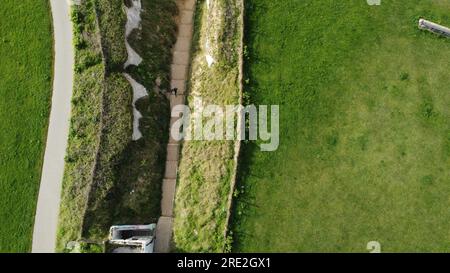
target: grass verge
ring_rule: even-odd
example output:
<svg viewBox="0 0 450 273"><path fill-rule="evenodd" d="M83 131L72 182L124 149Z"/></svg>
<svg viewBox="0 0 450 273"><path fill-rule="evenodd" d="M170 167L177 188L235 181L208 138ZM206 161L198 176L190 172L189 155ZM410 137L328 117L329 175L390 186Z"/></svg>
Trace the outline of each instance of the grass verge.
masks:
<svg viewBox="0 0 450 273"><path fill-rule="evenodd" d="M227 226L227 215L230 189L235 168L235 141L185 141L182 147L175 204L174 239L177 251L184 252L223 252L228 246L225 234ZM236 105L240 103L240 68L239 58L241 43L240 0L218 0L210 3L210 8L206 6L207 1L198 1L195 22L194 40L188 98L190 108L194 109L194 97L201 97L204 105L212 104L221 106L230 105ZM211 54L216 61L210 68L206 61L206 54ZM209 51L205 48L208 39Z"/></svg>
<svg viewBox="0 0 450 273"><path fill-rule="evenodd" d="M82 237L82 226L93 175L97 152L100 142L102 107L102 101L105 73L99 30L96 16L94 0L87 0L81 5L72 7L72 19L74 27L75 61L75 69L74 86L72 102L72 114L70 129L60 210L57 247L57 251L63 251L68 241L76 241Z"/></svg>

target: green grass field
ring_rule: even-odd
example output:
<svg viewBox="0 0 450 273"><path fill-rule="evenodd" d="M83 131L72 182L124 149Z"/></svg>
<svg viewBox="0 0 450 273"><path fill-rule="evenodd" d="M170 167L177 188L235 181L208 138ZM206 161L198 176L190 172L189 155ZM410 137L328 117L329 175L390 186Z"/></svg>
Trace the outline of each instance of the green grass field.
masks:
<svg viewBox="0 0 450 273"><path fill-rule="evenodd" d="M383 252L412 251L450 251L450 40L417 29L420 16L450 26L450 2L434 0L382 0L381 6L368 6L365 1L310 0L300 1L247 0L246 42L249 54L246 62L247 92L255 104L280 104L280 146L277 152L264 153L254 144L245 145L239 189L241 193L235 207L234 230L234 251L367 252L366 247L369 241L380 241Z"/></svg>
<svg viewBox="0 0 450 273"><path fill-rule="evenodd" d="M47 0L27 0L21 1L3 0L0 7L0 179L0 252L25 252L30 250L34 217L40 178L51 99L52 65L52 30L49 4Z"/></svg>

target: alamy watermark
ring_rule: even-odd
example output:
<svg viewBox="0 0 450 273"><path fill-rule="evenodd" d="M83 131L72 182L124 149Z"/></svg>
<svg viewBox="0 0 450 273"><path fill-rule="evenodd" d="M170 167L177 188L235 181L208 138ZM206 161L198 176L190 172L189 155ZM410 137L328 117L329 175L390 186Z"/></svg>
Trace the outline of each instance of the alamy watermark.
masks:
<svg viewBox="0 0 450 273"><path fill-rule="evenodd" d="M257 106L253 105L244 106L240 105L228 105L224 106L214 105L205 105L201 97L194 97L193 102L193 112L187 105L177 105L172 108L171 118L179 118L171 126L171 136L174 140L178 141L182 140L186 141L197 140L195 141L237 140L241 141L245 140L258 141L261 151L274 151L278 149L279 143L279 105L273 105L270 106L262 105Z"/></svg>

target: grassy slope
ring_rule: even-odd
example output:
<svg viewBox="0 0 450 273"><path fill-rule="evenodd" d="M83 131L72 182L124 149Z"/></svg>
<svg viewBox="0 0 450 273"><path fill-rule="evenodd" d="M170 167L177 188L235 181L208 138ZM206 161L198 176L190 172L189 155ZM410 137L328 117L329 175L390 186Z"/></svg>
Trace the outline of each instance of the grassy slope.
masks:
<svg viewBox="0 0 450 273"><path fill-rule="evenodd" d="M72 102L71 124L70 128L60 211L58 233L57 250L62 252L67 242L76 240L81 237L81 230L89 192L97 149L100 141L101 115L105 65L103 64L98 37L98 29L96 24L92 1L90 0L78 7L73 6L72 17L74 24L75 54L75 66L74 91Z"/></svg>
<svg viewBox="0 0 450 273"><path fill-rule="evenodd" d="M122 127L131 126L131 116L127 121L127 113L120 105L131 105L131 103L118 103L120 91L115 95L109 96L109 101L104 105L115 105L106 109L105 113L112 112L104 117L103 139L100 150L100 159L94 179L96 182L91 193L85 223L83 236L88 238L105 239L111 225L118 224L147 224L156 222L160 214L161 184L163 177L168 127L170 114L168 102L164 94L154 92L156 77L162 79L161 88L168 88L168 74L171 55L170 49L175 41L176 28L172 17L178 12L174 1L160 0L144 0L142 3L144 11L141 15L142 28L132 33L128 39L133 49L137 51L144 60L138 67L127 68L127 72L135 79L147 88L150 95L137 101L137 107L144 117L140 120L140 128L144 138L137 141L131 141L132 128L117 130L117 124L122 124ZM110 47L110 51L118 55L109 54L112 58L117 60L120 52L119 47L125 48L124 39L120 38L124 33L124 23L114 23L123 27L113 30L109 29L109 24L101 23L108 20L101 19L100 24L103 28L102 33L114 33L114 35L102 34L104 45L114 44L113 37L120 42L122 46ZM108 11L111 20L119 20L123 15ZM115 10L119 8L108 8L114 2L104 2L103 10ZM109 66L121 70L124 60L119 64L113 64ZM121 1L115 0L116 5L123 5ZM109 78L108 83L113 79Z"/></svg>
<svg viewBox="0 0 450 273"><path fill-rule="evenodd" d="M0 225L0 252L25 252L30 250L35 209L44 152L47 123L50 110L52 61L52 34L50 9L48 1L41 1L29 0L21 1L3 0L0 7L0 118L0 218L2 223L8 223Z"/></svg>
<svg viewBox="0 0 450 273"><path fill-rule="evenodd" d="M137 68L130 68L128 72L149 90L150 95L138 101L137 106L143 115L140 125L144 137L138 141L131 141L132 127L131 86L121 74L126 58L124 35L126 18L121 0L88 0L74 11L75 31L78 38L76 54L76 81L74 94L72 120L61 209L58 243L58 250L62 251L68 241L84 239L100 242L106 238L110 226L114 224L141 224L156 221L160 214L161 181L163 176L165 157L165 150L169 120L168 105L164 95L153 92L156 76L167 79L170 49L174 41L175 30L173 19L176 7L173 1L143 0L142 31L134 31L132 45L146 60ZM94 7L97 9L99 27L96 25ZM167 86L168 80L163 81L163 86ZM106 59L102 62L102 51ZM103 51L100 50L100 36Z"/></svg>
<svg viewBox="0 0 450 273"><path fill-rule="evenodd" d="M247 69L250 84L246 89L255 104L280 104L281 146L275 153L261 153L254 144L246 146L242 167L242 194L237 205L235 223L235 251L349 251L364 252L368 241L376 240L381 243L383 251L449 251L450 205L450 124L449 119L450 87L450 41L416 29L419 15L450 26L450 3L445 1L417 0L383 0L380 7L370 7L363 1L310 0L296 1L248 0L247 41L250 53Z"/></svg>
<svg viewBox="0 0 450 273"><path fill-rule="evenodd" d="M168 101L165 96L154 91L157 78L161 79L160 89L165 90L169 89L169 77L171 54L171 47L175 42L176 28L174 17L178 11L174 0L142 0L143 11L141 15L141 29L133 31L128 38L131 46L144 60L138 67L132 66L126 69L128 73L149 91L149 96L141 99L137 103L137 109L142 113L143 117L140 121L140 128L144 138L129 144L123 154L120 168L117 175L122 183L118 184L115 190L115 194L118 198L114 207L116 217L114 223L133 223L138 224L156 222L160 215L161 185L165 166L166 148L170 115Z"/></svg>
<svg viewBox="0 0 450 273"><path fill-rule="evenodd" d="M224 235L226 224L227 208L231 179L234 168L234 141L188 141L183 144L179 169L179 177L175 204L174 239L178 251L185 252L223 252L228 244ZM204 105L213 104L222 106L239 104L239 59L238 50L240 46L239 9L239 0L222 0L212 2L209 16L205 9L206 1L198 1L194 41L193 55L189 90L190 94L188 98L191 109L193 109L194 95L201 97ZM207 37L209 37L209 44L213 51L216 63L209 68L205 58L205 46Z"/></svg>

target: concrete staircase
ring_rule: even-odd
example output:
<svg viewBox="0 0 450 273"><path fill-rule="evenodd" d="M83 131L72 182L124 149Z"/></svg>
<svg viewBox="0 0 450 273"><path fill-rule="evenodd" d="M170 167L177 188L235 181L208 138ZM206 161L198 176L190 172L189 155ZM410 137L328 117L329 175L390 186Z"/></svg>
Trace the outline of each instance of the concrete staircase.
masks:
<svg viewBox="0 0 450 273"><path fill-rule="evenodd" d="M179 8L178 29L177 41L173 50L173 58L171 66L171 88L178 88L177 96L170 94L170 104L171 110L175 105L185 104L186 94L186 83L188 75L189 66L193 31L195 6L196 0L178 0L177 4ZM179 156L180 147L180 143L170 136L167 148L167 157L165 173L165 177L163 181L161 206L162 214L157 223L156 233L155 252L160 253L167 253L171 251L172 246L173 224L173 214ZM171 118L171 126L175 121L179 118Z"/></svg>

